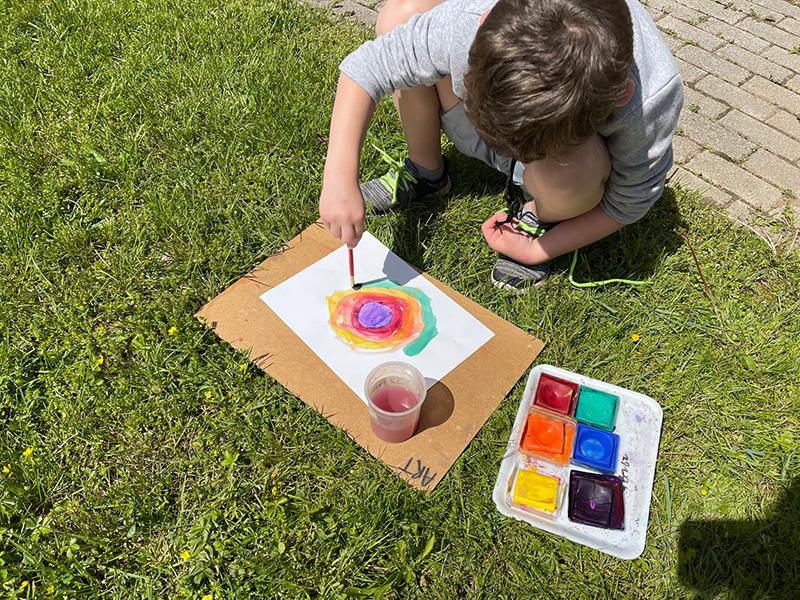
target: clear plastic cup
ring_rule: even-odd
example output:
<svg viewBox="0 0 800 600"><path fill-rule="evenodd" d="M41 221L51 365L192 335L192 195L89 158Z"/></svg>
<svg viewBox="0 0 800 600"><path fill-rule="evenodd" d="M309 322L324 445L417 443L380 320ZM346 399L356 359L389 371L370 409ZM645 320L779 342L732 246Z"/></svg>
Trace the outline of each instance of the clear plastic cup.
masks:
<svg viewBox="0 0 800 600"><path fill-rule="evenodd" d="M373 432L384 441L393 443L405 441L413 435L417 427L421 408L426 396L427 388L422 373L411 365L396 360L376 366L368 375L365 382L365 394L368 400L370 421Z"/></svg>

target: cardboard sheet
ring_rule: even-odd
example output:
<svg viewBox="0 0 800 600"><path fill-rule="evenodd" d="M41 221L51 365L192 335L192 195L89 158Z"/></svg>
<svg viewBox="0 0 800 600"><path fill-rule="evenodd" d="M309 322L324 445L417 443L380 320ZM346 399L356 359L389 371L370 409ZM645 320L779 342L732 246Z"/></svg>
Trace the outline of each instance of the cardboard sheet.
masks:
<svg viewBox="0 0 800 600"><path fill-rule="evenodd" d="M342 246L320 223L315 223L291 241L286 248L266 260L202 308L196 316L236 349L248 351L250 360L338 427L346 431L350 437L412 485L427 492L434 489L498 405L531 364L543 347L543 343L424 273L425 278L491 330L494 336L429 389L422 410L417 433L405 442L390 445L374 435L370 427L367 405L261 300L261 295Z"/></svg>
<svg viewBox="0 0 800 600"><path fill-rule="evenodd" d="M354 252L357 282L386 281L409 287L425 295L429 302L433 326L437 333L422 348L411 355L407 355L404 348L374 352L352 349L336 334L331 325L327 297L337 290L351 293L347 248L342 246L292 277L262 294L261 298L292 330L309 347L367 404L364 383L372 368L389 361L401 361L416 367L421 371L429 387L443 378L495 334L412 267L366 231Z"/></svg>

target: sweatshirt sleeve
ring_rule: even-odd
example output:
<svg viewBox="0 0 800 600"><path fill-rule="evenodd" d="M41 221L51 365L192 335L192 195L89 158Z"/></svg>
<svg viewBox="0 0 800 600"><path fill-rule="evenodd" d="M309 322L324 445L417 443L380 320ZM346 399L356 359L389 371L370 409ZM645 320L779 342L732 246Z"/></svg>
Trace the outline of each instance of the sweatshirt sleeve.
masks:
<svg viewBox="0 0 800 600"><path fill-rule="evenodd" d="M363 44L344 59L340 65L340 70L363 88L377 105L381 98L398 90L408 89L420 84L431 86L450 73L450 38L452 25L457 21L461 3L448 1L423 14L414 15L404 24L396 27L386 34Z"/></svg>
<svg viewBox="0 0 800 600"><path fill-rule="evenodd" d="M655 94L622 117L605 136L612 162L612 169L601 206L609 217L623 224L630 224L640 219L661 196L669 170L673 163L672 141L676 130L678 118L683 102L683 83L677 71L675 76Z"/></svg>

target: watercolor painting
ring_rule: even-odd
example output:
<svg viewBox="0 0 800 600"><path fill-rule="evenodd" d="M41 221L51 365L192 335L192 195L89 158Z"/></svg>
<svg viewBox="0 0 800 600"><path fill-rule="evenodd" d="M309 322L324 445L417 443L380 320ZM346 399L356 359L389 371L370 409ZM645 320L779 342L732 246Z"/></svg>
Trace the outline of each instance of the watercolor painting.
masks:
<svg viewBox="0 0 800 600"><path fill-rule="evenodd" d="M428 388L443 378L493 337L494 333L427 278L418 272L369 233L365 233L354 252L355 278L362 284L359 289L351 288L347 247L342 246L260 296L261 300L298 336L298 342L306 345L366 403L363 387L368 373L377 365L394 360L406 362L420 370L425 377Z"/></svg>
<svg viewBox="0 0 800 600"><path fill-rule="evenodd" d="M438 333L430 299L421 290L388 282L375 283L357 290L350 289L338 291L327 297L331 325L336 334L355 351L383 352L401 349L406 356L417 356Z"/></svg>

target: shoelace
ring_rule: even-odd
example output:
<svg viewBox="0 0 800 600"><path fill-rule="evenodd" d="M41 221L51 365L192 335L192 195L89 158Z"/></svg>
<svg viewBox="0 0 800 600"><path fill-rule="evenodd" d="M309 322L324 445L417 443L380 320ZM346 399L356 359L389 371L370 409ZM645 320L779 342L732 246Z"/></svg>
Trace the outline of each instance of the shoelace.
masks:
<svg viewBox="0 0 800 600"><path fill-rule="evenodd" d="M589 282L576 282L573 277L574 270L577 262L578 250L576 249L573 253L572 260L568 275L569 283L578 288L589 287L597 287L613 283L621 283L634 286L652 285L653 281L641 281L622 279L611 279Z"/></svg>
<svg viewBox="0 0 800 600"><path fill-rule="evenodd" d="M514 191L513 174L517 160L512 159L510 165L507 177L506 187L504 193L504 198L506 205L506 210L507 216L505 220L501 221L496 221L496 226L499 227L504 224L509 223L514 219L521 209L521 202L515 194Z"/></svg>
<svg viewBox="0 0 800 600"><path fill-rule="evenodd" d="M391 168L389 172L379 178L379 180L386 190L392 193L392 198L391 203L395 204L397 201L398 186L402 186L403 191L408 191L411 183L418 183L417 179L407 171L402 161L393 158L381 149L373 144L373 148L379 152L383 159Z"/></svg>

